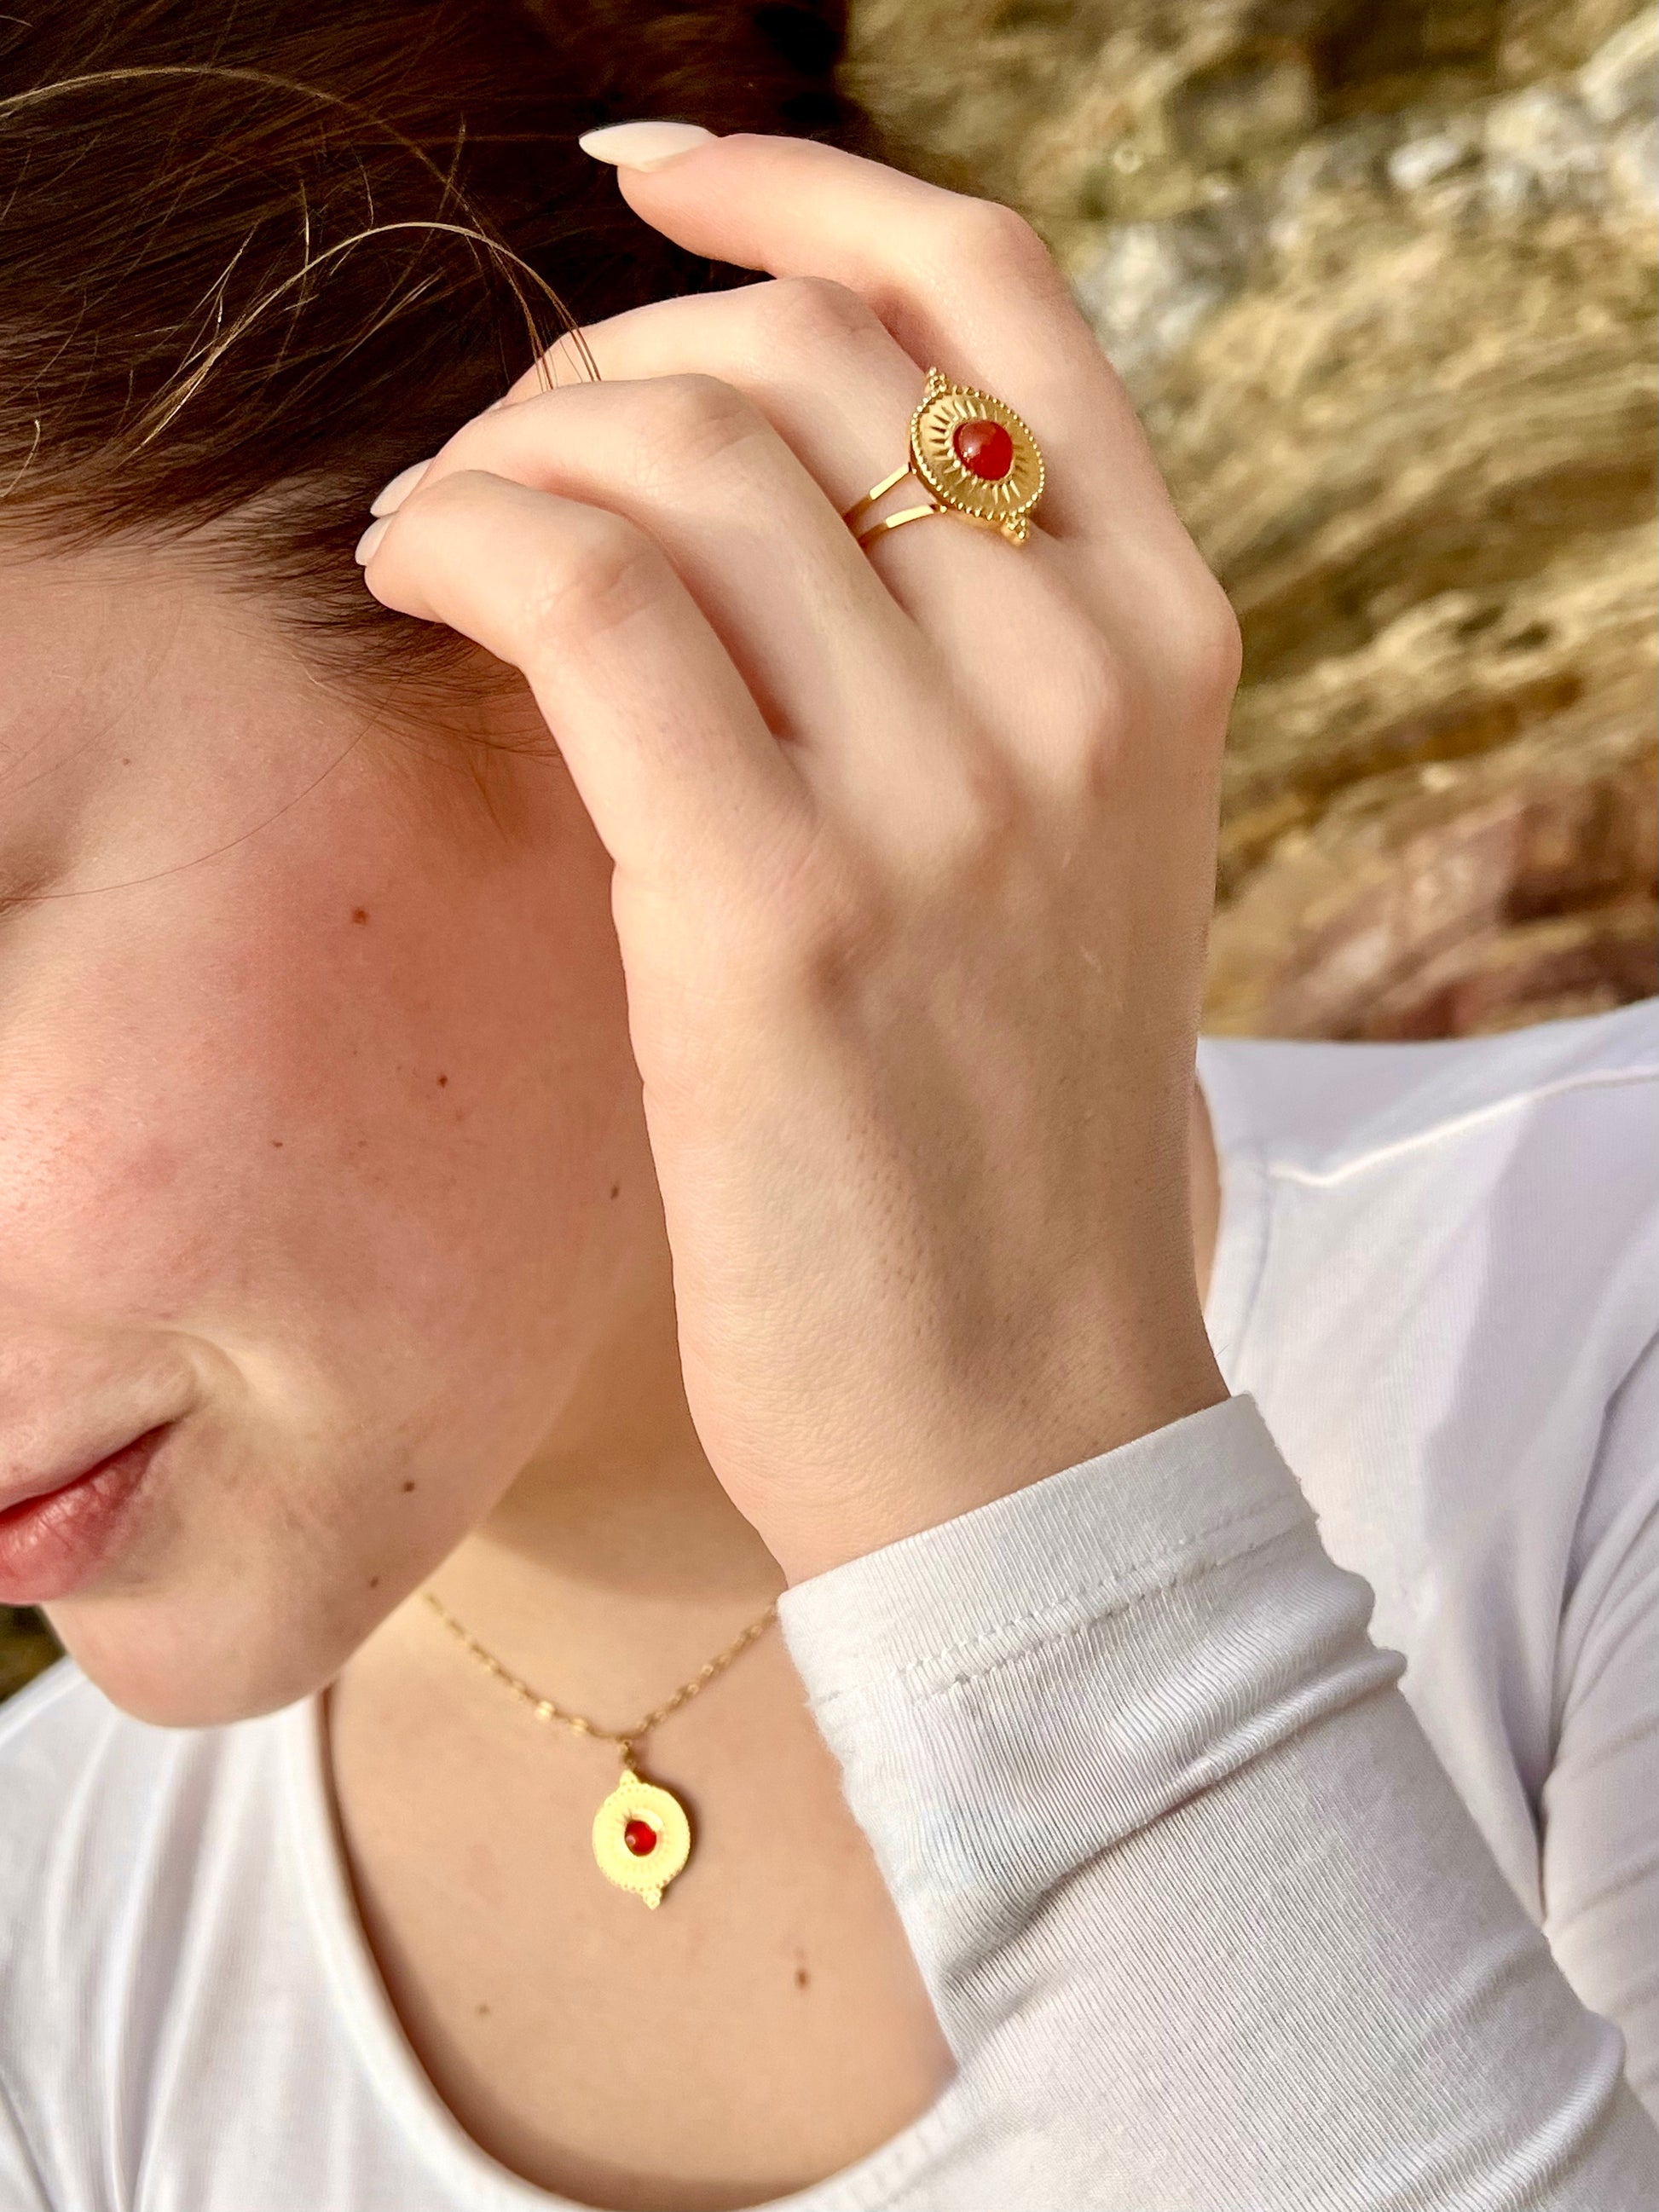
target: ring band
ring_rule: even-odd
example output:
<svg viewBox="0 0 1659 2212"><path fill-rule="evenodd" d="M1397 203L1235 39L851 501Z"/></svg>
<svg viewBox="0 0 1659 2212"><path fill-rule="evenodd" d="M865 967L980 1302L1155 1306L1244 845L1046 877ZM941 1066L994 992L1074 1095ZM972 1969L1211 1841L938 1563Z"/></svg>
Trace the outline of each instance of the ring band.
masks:
<svg viewBox="0 0 1659 2212"><path fill-rule="evenodd" d="M908 522L943 513L953 514L978 526L994 529L1016 545L1027 542L1030 514L1042 492L1046 470L1035 439L1022 418L995 396L950 381L937 368L929 368L921 400L910 420L908 459L843 514L860 545ZM909 475L917 477L930 498L860 529L859 524L872 506Z"/></svg>

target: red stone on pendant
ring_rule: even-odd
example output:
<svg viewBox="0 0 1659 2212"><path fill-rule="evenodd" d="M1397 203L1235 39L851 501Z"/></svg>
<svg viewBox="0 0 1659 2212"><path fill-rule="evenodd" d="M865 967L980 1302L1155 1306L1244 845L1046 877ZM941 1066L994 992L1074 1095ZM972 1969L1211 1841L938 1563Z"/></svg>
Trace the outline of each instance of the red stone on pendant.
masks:
<svg viewBox="0 0 1659 2212"><path fill-rule="evenodd" d="M650 1855L655 1849L659 1839L658 1832L649 1822L642 1818L636 1816L628 1820L623 1828L623 1838L625 1846L632 1855L641 1857Z"/></svg>
<svg viewBox="0 0 1659 2212"><path fill-rule="evenodd" d="M1014 463L1014 443L1007 428L1000 422L981 417L959 423L952 436L952 447L964 468L984 481L999 482L1006 477Z"/></svg>

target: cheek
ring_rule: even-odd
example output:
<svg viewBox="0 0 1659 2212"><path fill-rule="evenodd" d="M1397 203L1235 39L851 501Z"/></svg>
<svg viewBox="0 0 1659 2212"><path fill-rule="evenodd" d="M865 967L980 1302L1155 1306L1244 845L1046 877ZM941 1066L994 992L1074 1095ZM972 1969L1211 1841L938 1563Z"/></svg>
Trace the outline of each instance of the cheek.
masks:
<svg viewBox="0 0 1659 2212"><path fill-rule="evenodd" d="M414 832L381 804L333 822L330 839L273 838L206 890L184 878L81 914L30 995L44 1018L12 1043L0 1079L7 1127L5 1217L41 1266L70 1286L94 1269L109 1292L199 1315L208 1304L275 1291L291 1268L314 1296L397 1297L431 1279L434 1241L458 1261L526 1241L529 1203L544 1243L566 1206L585 1206L591 1157L632 1073L606 878L589 842L566 836L551 853L499 851L488 866Z"/></svg>
<svg viewBox="0 0 1659 2212"><path fill-rule="evenodd" d="M93 1330L149 1330L190 1340L209 1370L209 1400L151 1543L136 1546L125 1585L53 1608L64 1634L120 1700L167 1718L213 1651L227 1712L302 1693L484 1512L538 1442L603 1325L605 1286L620 1260L611 1186L641 1176L643 1134L605 872L584 847L446 873L443 854L392 847L368 824L331 852L270 855L186 910L159 900L124 929L83 915L33 1004L49 1009L1 1071L0 1200L9 1297Z"/></svg>

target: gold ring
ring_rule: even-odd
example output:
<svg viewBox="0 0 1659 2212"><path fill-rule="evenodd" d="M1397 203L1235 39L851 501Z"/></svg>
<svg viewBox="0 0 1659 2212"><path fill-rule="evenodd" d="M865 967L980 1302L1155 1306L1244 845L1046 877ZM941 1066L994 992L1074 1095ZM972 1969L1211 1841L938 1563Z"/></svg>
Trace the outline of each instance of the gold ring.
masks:
<svg viewBox="0 0 1659 2212"><path fill-rule="evenodd" d="M1030 516L1042 492L1045 477L1043 459L1029 428L1015 411L994 395L950 381L938 368L929 368L921 399L910 419L908 459L843 514L860 545L903 524L936 514L951 513L976 526L996 530L1015 545L1025 543L1030 534ZM859 530L858 525L872 506L908 476L915 476L931 497Z"/></svg>

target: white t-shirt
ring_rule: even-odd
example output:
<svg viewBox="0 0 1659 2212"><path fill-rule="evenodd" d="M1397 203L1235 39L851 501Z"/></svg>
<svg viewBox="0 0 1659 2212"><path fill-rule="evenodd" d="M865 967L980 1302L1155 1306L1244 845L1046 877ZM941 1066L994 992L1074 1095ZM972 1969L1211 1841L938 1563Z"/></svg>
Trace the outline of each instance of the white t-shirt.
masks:
<svg viewBox="0 0 1659 2212"><path fill-rule="evenodd" d="M1378 1048L1206 1042L1200 1062L1224 1161L1224 1213L1208 1313L1231 1401L795 1589L781 1602L784 1631L953 2045L958 2072L933 2110L870 2158L786 2202L793 2212L1655 2212L1659 2174L1659 1004L1469 1043ZM0 1716L0 2207L20 2212L549 2212L564 2202L516 2179L472 2144L423 2077L398 2025L350 1904L312 1702L219 1730L166 1733L129 1720L64 1665Z"/></svg>

